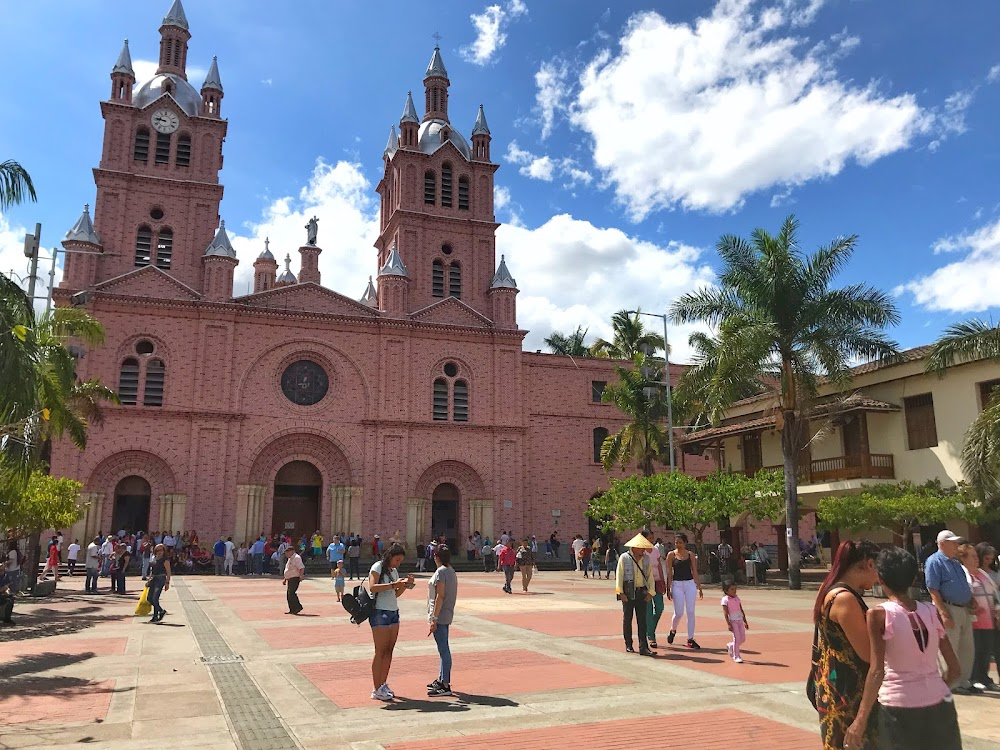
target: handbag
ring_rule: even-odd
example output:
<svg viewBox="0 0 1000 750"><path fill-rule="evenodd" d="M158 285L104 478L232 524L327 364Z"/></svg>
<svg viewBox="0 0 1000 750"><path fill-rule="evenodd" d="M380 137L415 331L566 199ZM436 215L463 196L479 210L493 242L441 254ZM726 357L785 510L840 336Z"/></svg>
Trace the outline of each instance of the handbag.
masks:
<svg viewBox="0 0 1000 750"><path fill-rule="evenodd" d="M147 616L152 611L153 607L148 601L148 596L149 588L148 587L144 587L141 594L134 613L137 616Z"/></svg>

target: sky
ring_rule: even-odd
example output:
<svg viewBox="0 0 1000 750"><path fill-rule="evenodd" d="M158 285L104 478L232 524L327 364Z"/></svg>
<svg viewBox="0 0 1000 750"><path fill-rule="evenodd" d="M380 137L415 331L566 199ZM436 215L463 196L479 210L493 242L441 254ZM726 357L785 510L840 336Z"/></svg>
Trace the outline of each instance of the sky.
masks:
<svg viewBox="0 0 1000 750"><path fill-rule="evenodd" d="M1000 110L999 3L981 0L943 5L936 0L703 0L658 2L562 0L434 3L231 0L183 0L192 35L187 74L197 89L216 54L225 91L222 113L228 120L221 212L239 255L235 293L245 293L265 237L278 258L302 245L307 217L318 215L323 284L357 299L376 270L377 184L390 125L398 122L408 89L418 95L437 33L450 80L450 121L469 138L480 102L489 121L496 172L497 245L519 285L518 316L528 350L543 348L545 335L583 325L593 337L610 337L610 315L623 307L663 312L680 294L713 282L720 267L714 246L724 234L747 236L758 226L775 232L790 212L801 220L800 245L806 253L843 235L859 235L857 254L837 284L866 282L893 293L903 319L891 333L904 348L931 342L951 323L972 316L991 318L1000 302L1000 153L996 124ZM22 235L41 221L44 253L60 240L95 194L92 171L100 159L103 131L99 102L110 94L109 72L127 37L140 83L155 70L159 25L170 1L2 0L0 9L9 72L0 78L0 161L14 158L30 170L39 200L0 214L0 270L26 274ZM669 331L674 360L685 361L689 327Z"/></svg>

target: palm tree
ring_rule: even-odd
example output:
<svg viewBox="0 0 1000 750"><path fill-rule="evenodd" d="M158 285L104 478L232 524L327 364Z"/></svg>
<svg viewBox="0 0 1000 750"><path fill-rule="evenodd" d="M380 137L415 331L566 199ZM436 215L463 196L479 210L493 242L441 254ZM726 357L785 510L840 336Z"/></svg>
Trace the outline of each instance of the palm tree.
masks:
<svg viewBox="0 0 1000 750"><path fill-rule="evenodd" d="M640 353L635 356L632 368L616 366L617 382L608 384L603 391L602 401L613 404L631 419L622 429L606 438L601 448L601 461L607 472L616 464L623 468L632 463L637 463L645 476L654 474L653 461L668 452L669 438L664 422L667 414L666 390L658 388L651 388L647 376L641 372L646 363L646 356Z"/></svg>
<svg viewBox="0 0 1000 750"><path fill-rule="evenodd" d="M21 203L28 199L35 202L36 196L33 184L29 174L20 164L12 160L0 162L0 211L4 211L13 205Z"/></svg>
<svg viewBox="0 0 1000 750"><path fill-rule="evenodd" d="M781 434L785 488L786 524L791 534L788 545L790 589L801 588L798 536L798 456L808 436L808 418L804 414L821 378L845 388L850 378L850 364L854 359L883 360L899 355L897 345L884 334L885 327L899 323L899 314L890 295L862 283L831 290L832 279L844 268L856 248L857 236L841 237L806 257L799 249L796 236L799 222L789 215L777 236L756 228L749 241L733 235L724 235L716 246L724 265L718 286L686 294L675 302L670 313L676 323L704 322L719 330L717 378L721 383L751 375L762 382L778 383L778 424ZM730 397L725 388L719 388L719 397Z"/></svg>
<svg viewBox="0 0 1000 750"><path fill-rule="evenodd" d="M633 360L636 355L664 349L664 338L654 333L647 332L639 315L626 310L622 310L615 313L612 318L613 340L609 342L600 337L589 347L593 356L620 359Z"/></svg>
<svg viewBox="0 0 1000 750"><path fill-rule="evenodd" d="M549 349L551 353L579 357L591 357L592 355L585 343L585 339L589 329L578 326L575 331L567 335L554 330L549 337L545 338L544 342Z"/></svg>
<svg viewBox="0 0 1000 750"><path fill-rule="evenodd" d="M995 389L982 411L967 430L962 449L962 467L966 480L981 497L992 501L1000 497L1000 390ZM1000 360L1000 324L995 326L978 318L951 325L933 346L925 364L926 371L943 374L946 369L958 361L970 361L984 359Z"/></svg>

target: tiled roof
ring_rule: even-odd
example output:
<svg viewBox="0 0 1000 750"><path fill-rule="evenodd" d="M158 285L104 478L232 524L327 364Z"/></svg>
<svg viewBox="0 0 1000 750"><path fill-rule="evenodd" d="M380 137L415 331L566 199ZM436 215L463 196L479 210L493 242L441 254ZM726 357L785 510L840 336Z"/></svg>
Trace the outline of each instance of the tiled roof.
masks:
<svg viewBox="0 0 1000 750"><path fill-rule="evenodd" d="M678 443L702 442L706 440L723 438L729 436L762 429L772 428L775 424L775 416L771 415L754 419L697 431L678 437Z"/></svg>
<svg viewBox="0 0 1000 750"><path fill-rule="evenodd" d="M865 374L878 370L922 359L929 355L932 345L924 345L902 351L897 359L885 363L877 361L870 362L859 365L849 371L854 375Z"/></svg>

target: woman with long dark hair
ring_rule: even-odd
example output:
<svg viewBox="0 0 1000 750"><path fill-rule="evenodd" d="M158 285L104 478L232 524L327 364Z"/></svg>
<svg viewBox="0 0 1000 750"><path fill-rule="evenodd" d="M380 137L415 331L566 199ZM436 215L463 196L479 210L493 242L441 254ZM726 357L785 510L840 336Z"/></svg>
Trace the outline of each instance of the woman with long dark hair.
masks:
<svg viewBox="0 0 1000 750"><path fill-rule="evenodd" d="M368 579L368 591L375 599L375 608L369 619L375 648L375 653L372 664L373 690L371 696L372 700L391 701L395 696L387 684L387 680L399 631L399 610L397 598L415 586L414 576L400 578L398 569L405 558L405 550L401 544L393 543L371 567Z"/></svg>
<svg viewBox="0 0 1000 750"><path fill-rule="evenodd" d="M688 638L685 646L692 649L701 649L700 645L694 640L695 626L695 608L696 598L703 598L703 591L699 576L697 555L688 548L688 536L682 532L675 535L675 550L668 553L666 561L666 596L673 601L674 611L667 643L673 644L677 628L681 618L686 616L687 632Z"/></svg>
<svg viewBox="0 0 1000 750"><path fill-rule="evenodd" d="M446 544L438 544L434 551L435 572L429 582L428 591L428 611L429 635L433 636L438 650L440 663L438 677L427 686L429 697L440 697L453 695L451 684L452 659L449 640L450 625L453 621L458 589L457 575L451 565L451 551Z"/></svg>
<svg viewBox="0 0 1000 750"><path fill-rule="evenodd" d="M170 588L171 568L167 547L161 543L155 546L152 554L149 573L147 601L153 608L153 614L151 622L156 623L160 622L167 613L160 603L161 592Z"/></svg>
<svg viewBox="0 0 1000 750"><path fill-rule="evenodd" d="M812 676L815 682L815 706L819 716L824 750L872 750L876 749L877 712L873 711L857 746L847 747L844 743L845 734L858 715L868 670L871 651L866 616L868 608L863 599L863 592L874 585L877 579L875 564L880 548L872 542L847 540L841 543L834 557L831 569L820 588L814 607L815 632L817 651Z"/></svg>

